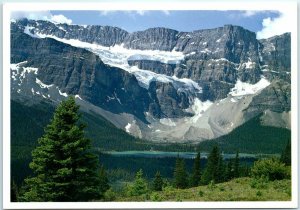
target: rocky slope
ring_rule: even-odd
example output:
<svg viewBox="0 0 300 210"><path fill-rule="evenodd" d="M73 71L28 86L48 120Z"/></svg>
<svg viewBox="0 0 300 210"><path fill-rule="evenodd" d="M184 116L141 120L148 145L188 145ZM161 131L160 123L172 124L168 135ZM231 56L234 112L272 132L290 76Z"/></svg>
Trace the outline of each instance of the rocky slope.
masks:
<svg viewBox="0 0 300 210"><path fill-rule="evenodd" d="M92 110L105 117L117 126L136 136L159 141L197 141L214 138L225 134L260 113L289 113L291 97L290 75L290 33L263 40L257 40L255 33L238 26L227 25L219 28L189 32L181 32L164 28L152 28L144 31L129 33L119 28L107 26L84 26L61 24L23 19L11 23L11 56L12 100L45 100L57 102L69 95L75 95L78 101L87 112ZM287 115L271 115L265 118L263 123L274 125L274 116L283 116L280 125L289 124Z"/></svg>

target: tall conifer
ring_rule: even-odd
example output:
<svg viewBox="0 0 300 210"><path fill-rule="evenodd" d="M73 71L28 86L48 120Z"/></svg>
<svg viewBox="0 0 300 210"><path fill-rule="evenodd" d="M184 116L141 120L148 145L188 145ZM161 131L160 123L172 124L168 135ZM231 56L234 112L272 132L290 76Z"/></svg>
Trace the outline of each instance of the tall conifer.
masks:
<svg viewBox="0 0 300 210"><path fill-rule="evenodd" d="M55 111L54 116L50 123L45 129L45 133L38 141L38 146L32 151L32 161L29 166L33 170L34 176L25 180L27 190L23 195L21 199L24 201L85 201L99 199L102 193L99 187L100 182L97 170L98 164L98 157L89 151L90 147L90 140L84 137L84 125L77 122L81 116L78 114L79 106L76 105L74 97L70 97L66 100L59 104Z"/></svg>

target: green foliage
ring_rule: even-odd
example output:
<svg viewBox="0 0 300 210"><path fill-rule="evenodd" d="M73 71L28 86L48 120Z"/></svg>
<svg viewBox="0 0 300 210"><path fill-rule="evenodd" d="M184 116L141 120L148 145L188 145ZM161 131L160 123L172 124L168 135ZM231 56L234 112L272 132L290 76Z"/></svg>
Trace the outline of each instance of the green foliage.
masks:
<svg viewBox="0 0 300 210"><path fill-rule="evenodd" d="M149 189L148 190L148 185L147 181L143 178L143 172L141 168L136 174L136 176L133 184L128 186L128 195L131 196L137 196L139 195L148 193Z"/></svg>
<svg viewBox="0 0 300 210"><path fill-rule="evenodd" d="M107 201L114 201L116 199L117 195L116 194L112 189L113 188L109 188L104 194L104 200Z"/></svg>
<svg viewBox="0 0 300 210"><path fill-rule="evenodd" d="M282 152L280 159L282 163L283 162L286 166L290 166L291 164L291 143L292 142L288 141L283 151Z"/></svg>
<svg viewBox="0 0 300 210"><path fill-rule="evenodd" d="M106 172L103 165L100 167L99 174L99 190L101 197L103 197L103 193L105 192L110 188L109 184L109 180L108 180Z"/></svg>
<svg viewBox="0 0 300 210"><path fill-rule="evenodd" d="M282 180L268 181L265 188L253 188L249 186L253 179L254 178L244 177L242 178L236 178L230 181L221 183L213 183L209 185L205 186L200 186L192 188L186 189L169 188L160 192L155 192L150 195L150 200L153 201L291 201L291 180L286 179ZM127 197L118 197L119 201L145 201L145 196Z"/></svg>
<svg viewBox="0 0 300 210"><path fill-rule="evenodd" d="M174 183L175 187L183 189L187 187L188 186L188 182L187 175L185 167L185 163L184 159L180 158L179 159L179 155L176 160L174 172Z"/></svg>
<svg viewBox="0 0 300 210"><path fill-rule="evenodd" d="M11 182L11 193L10 191L11 195L10 193L11 198L11 202L15 202L18 201L19 194L19 190L17 185L13 179Z"/></svg>
<svg viewBox="0 0 300 210"><path fill-rule="evenodd" d="M233 163L233 159L229 159L227 164L226 166L225 175L225 179L228 180L232 180L230 179L234 178L234 174Z"/></svg>
<svg viewBox="0 0 300 210"><path fill-rule="evenodd" d="M252 177L257 178L265 178L272 181L275 180L280 180L288 177L287 171L287 167L277 158L270 158L266 159L262 159L255 162L251 172Z"/></svg>
<svg viewBox="0 0 300 210"><path fill-rule="evenodd" d="M195 157L193 168L191 180L191 186L195 186L194 187L199 185L200 183L201 178L200 163L200 152L198 152L196 158Z"/></svg>
<svg viewBox="0 0 300 210"><path fill-rule="evenodd" d="M205 150L207 151L212 149L217 143L224 152L228 153L239 150L239 152L245 153L270 154L281 153L286 143L286 141L290 141L291 137L291 132L289 129L266 126L262 125L260 118L263 115L258 115L240 126L236 128L228 134L220 137L216 139L204 141L198 145L198 149Z"/></svg>
<svg viewBox="0 0 300 210"><path fill-rule="evenodd" d="M225 177L225 169L222 156L221 157L220 151L218 146L214 146L211 152L208 157L208 161L205 169L203 174L201 178L201 182L204 184L207 184L211 182L211 181L219 183L218 182L224 181Z"/></svg>
<svg viewBox="0 0 300 210"><path fill-rule="evenodd" d="M239 153L237 150L236 155L234 161L234 177L236 178L240 176L240 162L239 157Z"/></svg>
<svg viewBox="0 0 300 210"><path fill-rule="evenodd" d="M153 192L150 196L150 200L153 201L162 201L163 200L161 196L159 196L161 195L156 192Z"/></svg>
<svg viewBox="0 0 300 210"><path fill-rule="evenodd" d="M155 177L153 183L153 190L156 191L162 191L162 186L163 188L164 183L159 171L157 171L155 175Z"/></svg>
<svg viewBox="0 0 300 210"><path fill-rule="evenodd" d="M97 173L98 159L95 155L89 152L90 146L90 140L84 137L84 124L77 124L80 117L78 113L79 106L76 105L74 97L70 97L58 106L50 123L45 129L45 133L38 141L38 146L32 152L32 161L29 166L34 171L34 176L25 180L27 186L26 192L21 196L22 201L85 201L99 199L102 193L99 188L99 178Z"/></svg>

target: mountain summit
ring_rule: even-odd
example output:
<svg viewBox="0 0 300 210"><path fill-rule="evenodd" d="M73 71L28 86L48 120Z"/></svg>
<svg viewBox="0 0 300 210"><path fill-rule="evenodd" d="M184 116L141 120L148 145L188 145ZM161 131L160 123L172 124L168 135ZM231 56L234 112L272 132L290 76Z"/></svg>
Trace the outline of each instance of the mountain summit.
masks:
<svg viewBox="0 0 300 210"><path fill-rule="evenodd" d="M61 24L55 24L47 21L22 19L11 23L11 90L12 100L25 102L30 106L43 102L55 104L69 95L74 95L85 112L100 114L118 127L135 136L155 141L194 142L215 138L231 132L234 128L263 113L261 118L264 125L290 127L291 85L291 39L289 33L258 41L255 33L238 26L227 25L218 28L188 32L182 32L165 28L151 28L144 31L130 33L119 28L107 26L85 26Z"/></svg>

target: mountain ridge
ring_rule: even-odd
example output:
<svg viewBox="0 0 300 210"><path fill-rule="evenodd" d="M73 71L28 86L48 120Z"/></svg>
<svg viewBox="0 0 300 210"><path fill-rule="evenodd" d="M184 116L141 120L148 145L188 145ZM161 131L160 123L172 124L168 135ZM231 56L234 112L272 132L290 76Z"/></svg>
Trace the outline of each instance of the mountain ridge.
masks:
<svg viewBox="0 0 300 210"><path fill-rule="evenodd" d="M268 41L264 40L264 45L257 40L255 34L238 26L229 25L215 29L205 30L199 30L189 33L177 32L162 28L155 28L135 33L130 37L123 31L117 34L117 29L106 27L103 32L100 25L98 28L86 26L66 25L60 30L60 24L55 25L46 21L40 21L21 20L12 23L11 31L12 39L12 97L40 97L58 101L71 94L84 101L84 106L89 107L95 105L98 112L102 114L109 112L113 114L105 114L117 126L136 136L159 141L164 140L180 142L190 140L198 141L214 138L227 133L239 125L267 110L282 112L290 109L290 63L283 61L289 58L290 38L288 34L273 38ZM71 38L82 37L87 40L94 40L98 32L103 34L99 40L105 44L113 44L108 47L93 44L89 45L77 39L75 43ZM117 46L123 38L127 42L122 42L123 46ZM108 34L112 35L108 38L102 38ZM27 60L22 64L15 63ZM79 32L89 30L89 32ZM164 50L173 50L168 52Z"/></svg>

